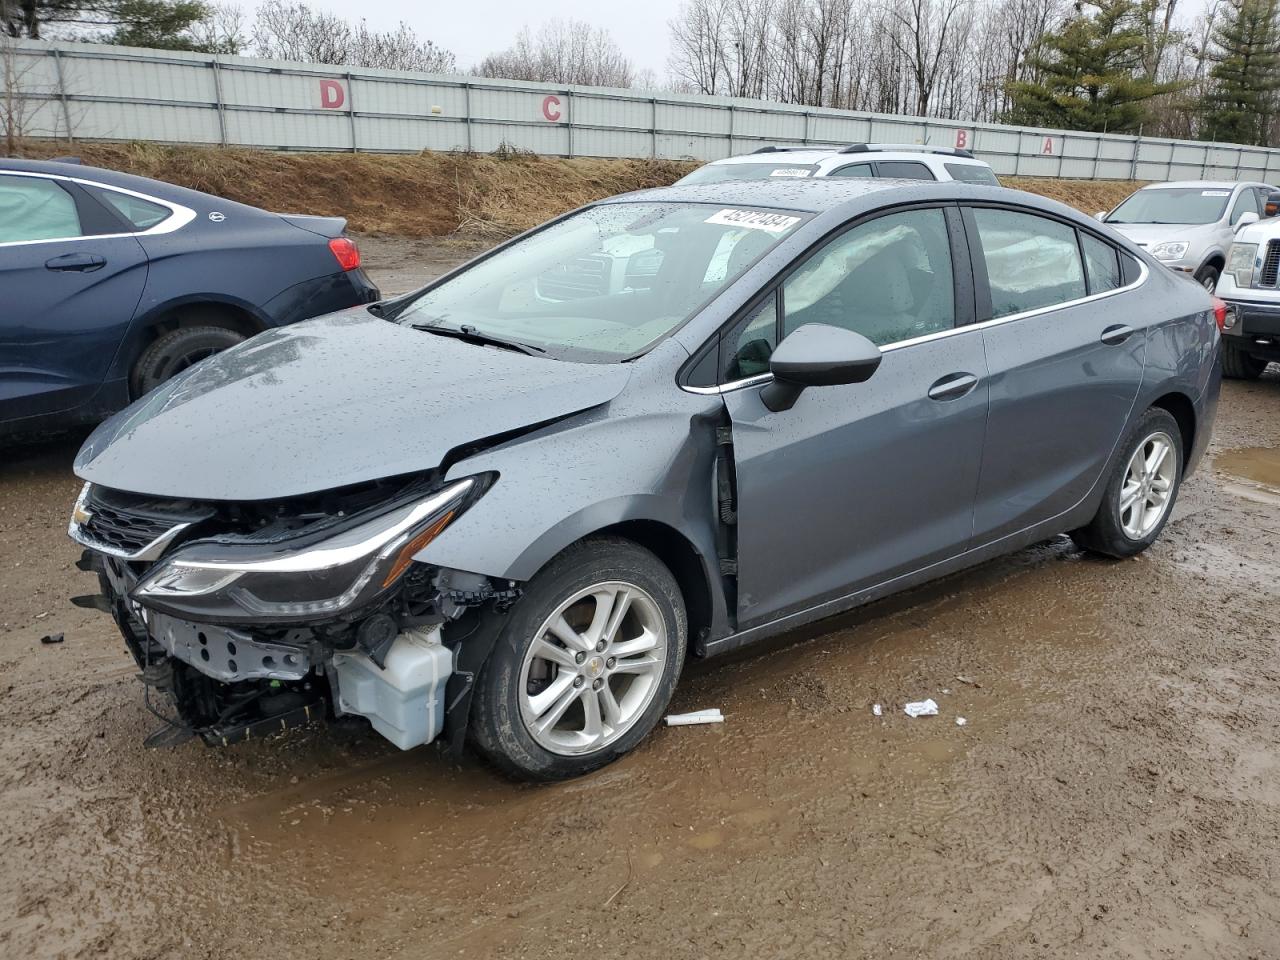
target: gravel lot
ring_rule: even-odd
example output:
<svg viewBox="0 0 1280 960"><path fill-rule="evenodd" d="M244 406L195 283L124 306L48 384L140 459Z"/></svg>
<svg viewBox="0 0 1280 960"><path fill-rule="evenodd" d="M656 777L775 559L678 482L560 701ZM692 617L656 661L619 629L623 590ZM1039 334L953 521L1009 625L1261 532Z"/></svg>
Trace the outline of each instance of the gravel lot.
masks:
<svg viewBox="0 0 1280 960"><path fill-rule="evenodd" d="M601 957L1270 958L1280 954L1280 377L1275 366L1261 383L1225 386L1211 459L1188 484L1165 536L1143 557L1118 563L1084 557L1064 537L724 661L690 668L673 708L722 707L724 726L660 729L631 757L585 780L552 787L513 786L472 758L456 764L427 747L403 755L361 726L333 725L219 751L192 742L172 750L146 751L140 741L158 724L144 709L134 667L107 617L69 606L67 597L95 589L64 529L77 486L69 465L83 434L0 450L0 855L0 957L269 958ZM460 248L422 241L364 241L366 258L385 291L404 290L460 258ZM901 704L932 695L941 705L938 718L908 720Z"/></svg>

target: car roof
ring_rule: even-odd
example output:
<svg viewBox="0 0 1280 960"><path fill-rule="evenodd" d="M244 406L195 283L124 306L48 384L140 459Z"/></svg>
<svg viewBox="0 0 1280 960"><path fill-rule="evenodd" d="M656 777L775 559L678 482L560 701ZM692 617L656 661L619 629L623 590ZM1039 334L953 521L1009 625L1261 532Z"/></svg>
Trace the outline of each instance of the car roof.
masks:
<svg viewBox="0 0 1280 960"><path fill-rule="evenodd" d="M1084 220L1083 215L1062 203L1022 191L997 186L959 181L929 181L906 179L817 177L758 180L730 180L712 183L679 184L629 193L605 199L599 203L646 202L680 202L768 208L846 217L881 206L919 201L1002 201Z"/></svg>
<svg viewBox="0 0 1280 960"><path fill-rule="evenodd" d="M1149 184L1139 189L1146 190L1181 188L1190 188L1233 189L1237 186L1269 186L1259 181L1232 180L1214 181L1200 180L1202 181L1177 181Z"/></svg>
<svg viewBox="0 0 1280 960"><path fill-rule="evenodd" d="M916 149L904 146L889 148L879 148L872 145L870 149L844 153L842 147L792 149L788 148L732 156L709 162L716 165L745 164L815 164L837 158L850 162L903 159L935 159L941 162L988 166L984 161L971 157L963 157L939 148L923 147Z"/></svg>

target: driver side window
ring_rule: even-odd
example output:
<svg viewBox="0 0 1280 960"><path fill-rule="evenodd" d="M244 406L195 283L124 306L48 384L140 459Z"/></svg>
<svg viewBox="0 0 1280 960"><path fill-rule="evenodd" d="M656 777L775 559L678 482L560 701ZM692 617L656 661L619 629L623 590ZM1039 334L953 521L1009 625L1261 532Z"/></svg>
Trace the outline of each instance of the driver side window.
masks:
<svg viewBox="0 0 1280 960"><path fill-rule="evenodd" d="M1237 224L1244 213L1250 212L1261 215L1256 192L1252 189L1247 189L1242 190L1232 210L1230 220L1231 225Z"/></svg>
<svg viewBox="0 0 1280 960"><path fill-rule="evenodd" d="M949 329L955 326L954 289L950 246L944 211L933 208L890 214L859 225L831 239L811 255L774 293L735 325L722 342L722 383L729 383L768 372L768 361L780 338L807 323L821 323L853 330L882 346Z"/></svg>

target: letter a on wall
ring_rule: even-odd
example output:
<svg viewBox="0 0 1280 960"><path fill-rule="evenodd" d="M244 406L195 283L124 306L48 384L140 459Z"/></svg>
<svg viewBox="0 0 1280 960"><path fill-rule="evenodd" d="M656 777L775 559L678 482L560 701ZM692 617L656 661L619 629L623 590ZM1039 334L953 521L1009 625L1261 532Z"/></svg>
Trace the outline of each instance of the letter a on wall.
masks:
<svg viewBox="0 0 1280 960"><path fill-rule="evenodd" d="M1042 155L1055 155L1054 145L1052 137L1046 136L1044 139L1042 149Z"/></svg>
<svg viewBox="0 0 1280 960"><path fill-rule="evenodd" d="M345 91L340 81L329 79L320 79L320 93L321 107L325 109L339 109L343 107L345 102Z"/></svg>

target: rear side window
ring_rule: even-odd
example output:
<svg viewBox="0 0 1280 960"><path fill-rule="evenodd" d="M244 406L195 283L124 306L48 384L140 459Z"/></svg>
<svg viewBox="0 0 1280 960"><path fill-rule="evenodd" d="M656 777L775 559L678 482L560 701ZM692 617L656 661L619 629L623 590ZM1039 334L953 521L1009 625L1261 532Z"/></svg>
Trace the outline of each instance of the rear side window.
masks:
<svg viewBox="0 0 1280 960"><path fill-rule="evenodd" d="M121 215L138 230L146 230L158 225L171 216L172 212L169 208L153 202L115 191L86 185L86 190L112 208Z"/></svg>
<svg viewBox="0 0 1280 960"><path fill-rule="evenodd" d="M76 238L83 234L74 198L55 181L41 178L0 175L0 243L25 241Z"/></svg>
<svg viewBox="0 0 1280 960"><path fill-rule="evenodd" d="M1122 283L1120 267L1117 251L1109 244L1081 231L1081 243L1087 272L1089 292L1095 294L1106 292L1120 287Z"/></svg>
<svg viewBox="0 0 1280 960"><path fill-rule="evenodd" d="M931 181L936 179L931 170L925 164L914 161L890 161L878 161L878 176L884 178L891 178L925 180Z"/></svg>
<svg viewBox="0 0 1280 960"><path fill-rule="evenodd" d="M948 174L956 181L980 183L999 186L999 182L992 170L987 166L976 164L944 163L944 167Z"/></svg>
<svg viewBox="0 0 1280 960"><path fill-rule="evenodd" d="M860 163L845 166L833 171L829 176L846 177L861 177L868 178L874 176L870 163Z"/></svg>
<svg viewBox="0 0 1280 960"><path fill-rule="evenodd" d="M993 318L1008 316L1082 298L1087 292L1085 277L1074 228L1060 222L1031 214L990 208L974 208L972 212L976 223L989 283Z"/></svg>

